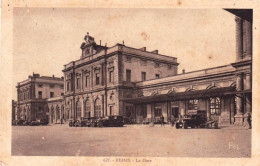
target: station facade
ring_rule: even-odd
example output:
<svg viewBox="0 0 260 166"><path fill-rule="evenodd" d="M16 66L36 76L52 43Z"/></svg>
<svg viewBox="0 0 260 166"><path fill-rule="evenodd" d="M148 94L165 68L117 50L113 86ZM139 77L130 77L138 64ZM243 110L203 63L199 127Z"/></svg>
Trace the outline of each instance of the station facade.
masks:
<svg viewBox="0 0 260 166"><path fill-rule="evenodd" d="M54 98L61 98L64 94L63 76L62 78L61 78L53 76L52 77L46 76L41 76L38 74L33 73L33 75L29 75L27 79L21 82L18 82L17 87L16 85L17 91L17 101L13 101L12 104L12 119L15 120L19 119L26 120L47 119L51 120L54 117L49 117L48 100L52 100Z"/></svg>
<svg viewBox="0 0 260 166"><path fill-rule="evenodd" d="M63 69L64 79L57 81L57 85L64 86L62 90L64 94L50 98L47 95L43 107L50 123L57 123L71 119L80 119L84 117L102 117L110 115L122 115L127 119L134 123L142 123L157 120L163 115L166 122L171 118L186 114L190 110L206 110L208 119L218 115L220 123L241 124L245 121L245 114L252 111L252 17L248 17L248 10L243 12L234 10L227 10L232 13L235 13L236 29L236 61L228 65L211 68L178 74L178 65L177 58L160 54L158 50L151 51L147 51L145 47L139 49L130 47L123 44L117 44L111 47L104 46L95 42L94 38L88 34L84 37L84 41L81 46L82 53L79 59L66 64ZM24 110L29 103L22 100L20 91L26 87L21 83L17 85L18 93L18 101L13 104L18 106L19 110ZM15 116L24 118L25 113L19 114L23 111L18 111ZM33 93L36 97L39 92L35 91ZM36 103L41 103L39 98ZM59 93L62 93L60 88Z"/></svg>

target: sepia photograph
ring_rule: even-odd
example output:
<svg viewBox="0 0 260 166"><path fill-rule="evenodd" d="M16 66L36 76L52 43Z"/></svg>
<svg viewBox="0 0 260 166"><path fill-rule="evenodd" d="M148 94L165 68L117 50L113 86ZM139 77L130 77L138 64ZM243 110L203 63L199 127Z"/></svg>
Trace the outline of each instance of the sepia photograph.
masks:
<svg viewBox="0 0 260 166"><path fill-rule="evenodd" d="M211 9L136 9L64 8L40 8L18 7L13 9L13 75L12 79L11 156L93 156L100 157L104 156L155 157L197 157L228 158L251 158L252 110L252 94L252 38L253 9L217 8ZM127 162L133 160L128 158L115 158L117 162L123 161Z"/></svg>

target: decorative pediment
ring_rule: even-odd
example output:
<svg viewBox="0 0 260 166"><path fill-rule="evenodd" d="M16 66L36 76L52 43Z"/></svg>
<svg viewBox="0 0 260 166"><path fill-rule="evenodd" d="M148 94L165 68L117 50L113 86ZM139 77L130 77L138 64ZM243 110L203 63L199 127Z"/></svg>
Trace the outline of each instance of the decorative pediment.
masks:
<svg viewBox="0 0 260 166"><path fill-rule="evenodd" d="M81 77L81 73L76 73L76 77Z"/></svg>
<svg viewBox="0 0 260 166"><path fill-rule="evenodd" d="M85 70L84 73L86 76L90 75L90 70Z"/></svg>
<svg viewBox="0 0 260 166"><path fill-rule="evenodd" d="M99 73L100 71L100 67L95 67L94 70L95 73Z"/></svg>

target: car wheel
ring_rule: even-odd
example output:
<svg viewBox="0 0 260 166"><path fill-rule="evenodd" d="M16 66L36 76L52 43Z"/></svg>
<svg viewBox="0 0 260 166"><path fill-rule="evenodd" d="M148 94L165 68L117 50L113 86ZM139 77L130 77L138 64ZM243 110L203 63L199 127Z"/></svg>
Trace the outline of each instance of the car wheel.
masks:
<svg viewBox="0 0 260 166"><path fill-rule="evenodd" d="M180 127L178 123L177 122L175 126L177 130L178 129L180 128Z"/></svg>
<svg viewBox="0 0 260 166"><path fill-rule="evenodd" d="M70 122L69 125L69 127L72 127L72 122Z"/></svg>
<svg viewBox="0 0 260 166"><path fill-rule="evenodd" d="M100 121L97 125L97 127L103 127L103 123L101 122Z"/></svg>
<svg viewBox="0 0 260 166"><path fill-rule="evenodd" d="M184 129L187 129L188 127L187 123L184 122Z"/></svg>

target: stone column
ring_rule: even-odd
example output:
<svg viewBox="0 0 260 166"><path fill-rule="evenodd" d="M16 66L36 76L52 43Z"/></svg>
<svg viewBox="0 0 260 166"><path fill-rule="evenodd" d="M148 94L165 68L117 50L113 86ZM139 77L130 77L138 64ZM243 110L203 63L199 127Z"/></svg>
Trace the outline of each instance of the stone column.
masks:
<svg viewBox="0 0 260 166"><path fill-rule="evenodd" d="M244 20L243 23L243 43L244 57L247 58L251 58L252 54L252 23L246 20Z"/></svg>
<svg viewBox="0 0 260 166"><path fill-rule="evenodd" d="M240 61L239 60L243 59L243 53L242 55L243 45L243 41L242 34L243 36L242 27L242 19L240 17L236 16L235 18L236 24L236 61Z"/></svg>
<svg viewBox="0 0 260 166"><path fill-rule="evenodd" d="M245 108L246 106L245 111L245 113L250 112L251 112L251 105L252 95L251 93L247 93L245 96ZM251 81L252 83L251 78L251 73L249 72L250 73L246 73L245 89L246 90L251 90Z"/></svg>
<svg viewBox="0 0 260 166"><path fill-rule="evenodd" d="M101 102L102 102L101 109L101 117L104 117L104 104L105 106L104 101L104 95L102 95Z"/></svg>
<svg viewBox="0 0 260 166"><path fill-rule="evenodd" d="M238 125L242 125L243 123L243 96L240 94L236 94L236 115L234 116L235 118L235 124ZM241 91L243 87L243 77L242 73L239 73L235 76L237 77L236 84L236 89L237 91Z"/></svg>
<svg viewBox="0 0 260 166"><path fill-rule="evenodd" d="M81 101L81 117L84 117L84 98L82 98Z"/></svg>

